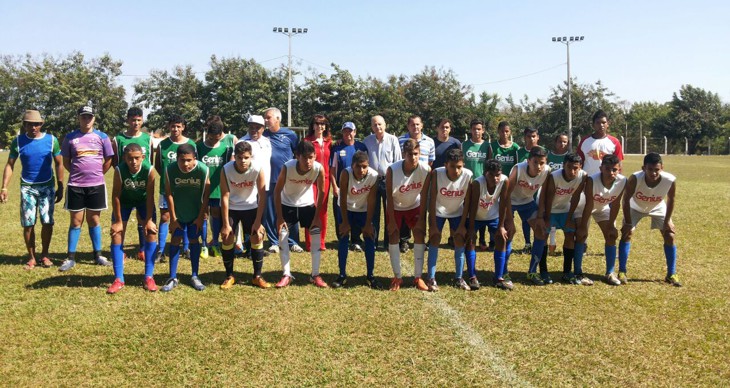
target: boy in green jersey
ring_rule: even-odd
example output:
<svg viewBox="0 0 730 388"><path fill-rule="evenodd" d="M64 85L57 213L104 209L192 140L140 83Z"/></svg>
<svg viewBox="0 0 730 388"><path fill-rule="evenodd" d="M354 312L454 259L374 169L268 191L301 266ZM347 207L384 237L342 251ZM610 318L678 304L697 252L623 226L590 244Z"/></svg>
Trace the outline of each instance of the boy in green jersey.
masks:
<svg viewBox="0 0 730 388"><path fill-rule="evenodd" d="M523 134L524 146L518 149L518 156L517 163L523 162L528 159L530 152L533 147L538 146L539 138L539 134L537 129L533 127L528 127L524 129Z"/></svg>
<svg viewBox="0 0 730 388"><path fill-rule="evenodd" d="M490 144L484 141L482 138L484 131L484 121L477 119L471 121L470 126L470 139L463 143L462 148L464 155L464 167L473 172L473 180L483 175L484 168L484 164L489 154L490 148ZM486 229L486 224L479 229L479 244L481 250L487 250L486 237L485 239ZM467 263L470 263L470 255L475 254L475 251L470 249L468 245L467 252ZM490 237L490 242L494 241ZM472 245L476 241L471 241Z"/></svg>
<svg viewBox="0 0 730 388"><path fill-rule="evenodd" d="M201 248L199 239L208 203L210 184L208 170L204 163L197 161L195 147L186 143L177 147L177 163L169 166L166 172L165 194L170 218L170 226L173 232L170 248L170 277L161 289L164 293L171 291L178 285L177 272L177 266L180 254L180 244L185 234L188 238L190 243L191 279L192 286L200 292L206 288L198 277L199 263Z"/></svg>
<svg viewBox="0 0 730 388"><path fill-rule="evenodd" d="M136 209L137 217L144 220L144 224L140 223L143 228L145 267L145 280L143 286L148 291L157 291L157 287L152 276L154 268L154 253L157 247L157 227L155 223L156 216L154 206L154 185L157 174L143 153L142 148L139 144L131 143L124 148L123 162L115 168L112 195L113 209L111 231L111 253L115 277L114 283L107 289L107 293L114 294L124 287L124 260L123 243L127 228L127 223L130 217L132 210Z"/></svg>

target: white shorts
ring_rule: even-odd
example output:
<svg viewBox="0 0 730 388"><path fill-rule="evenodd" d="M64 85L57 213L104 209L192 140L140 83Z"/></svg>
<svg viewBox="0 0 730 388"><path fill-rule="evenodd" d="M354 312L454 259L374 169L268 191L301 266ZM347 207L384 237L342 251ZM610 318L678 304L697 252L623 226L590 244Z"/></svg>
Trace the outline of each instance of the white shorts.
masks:
<svg viewBox="0 0 730 388"><path fill-rule="evenodd" d="M632 208L630 212L632 223L632 230L636 228L640 220L646 217L651 217L651 229L663 230L664 225L665 221L665 214L656 214L654 215L647 213L640 212Z"/></svg>
<svg viewBox="0 0 730 388"><path fill-rule="evenodd" d="M611 210L609 206L607 206L603 209L597 209L592 212L592 216L596 223L600 222L607 221L610 219L610 212Z"/></svg>

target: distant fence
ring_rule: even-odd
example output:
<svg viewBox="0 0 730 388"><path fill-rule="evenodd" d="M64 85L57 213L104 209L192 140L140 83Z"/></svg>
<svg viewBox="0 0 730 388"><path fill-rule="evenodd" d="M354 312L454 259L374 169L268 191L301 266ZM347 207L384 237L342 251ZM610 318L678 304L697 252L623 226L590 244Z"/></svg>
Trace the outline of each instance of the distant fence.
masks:
<svg viewBox="0 0 730 388"><path fill-rule="evenodd" d="M662 154L689 154L690 144L688 139L669 139L666 137L657 138L645 137L627 137L621 136L620 139L625 154L645 154L650 152L654 152ZM730 154L730 137L726 138L723 137L711 139L707 138L699 140L696 145L694 154L699 155L726 155Z"/></svg>

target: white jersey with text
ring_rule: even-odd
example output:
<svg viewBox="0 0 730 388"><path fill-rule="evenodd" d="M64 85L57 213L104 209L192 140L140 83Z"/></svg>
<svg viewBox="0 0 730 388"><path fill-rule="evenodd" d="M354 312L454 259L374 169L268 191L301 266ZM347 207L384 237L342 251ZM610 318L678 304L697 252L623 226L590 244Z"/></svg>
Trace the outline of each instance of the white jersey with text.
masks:
<svg viewBox="0 0 730 388"><path fill-rule="evenodd" d="M649 187L646 183L644 171L640 171L633 174L636 179L636 187L633 195L630 200L630 208L645 214L664 216L666 213L666 205L664 198L668 193L676 179L675 175L662 171L660 174L660 180L655 187Z"/></svg>
<svg viewBox="0 0 730 388"><path fill-rule="evenodd" d="M420 206L421 202L421 198L420 194L426 179L431 170L427 163L419 162L414 171L409 176L405 175L403 168L404 161L400 160L390 165L392 181L392 197L394 206L394 210L401 211L411 210Z"/></svg>
<svg viewBox="0 0 730 388"><path fill-rule="evenodd" d="M474 180L480 184L480 191L475 220L482 221L492 220L499 217L499 200L502 189L504 186L504 182L508 180L507 176L503 174L500 174L500 180L496 185L493 192L489 194L486 177L483 175Z"/></svg>
<svg viewBox="0 0 730 388"><path fill-rule="evenodd" d="M611 187L605 187L601 180L601 172L599 172L590 176L593 182L592 188L593 198L593 213L604 211L621 195L625 187L627 180L623 175L619 174L618 173Z"/></svg>
<svg viewBox="0 0 730 388"><path fill-rule="evenodd" d="M510 198L512 205L522 205L534 201L534 195L544 183L549 172L547 168L544 168L536 177L531 177L527 172L529 162L525 161L515 165L512 170L517 170L515 187L514 187Z"/></svg>
<svg viewBox="0 0 730 388"><path fill-rule="evenodd" d="M313 166L310 170L303 174L299 174L297 170L297 159L293 159L288 161L283 165L286 172L286 179L281 195L281 204L292 207L302 207L315 205L313 185L317 182L319 175L323 173L323 166L317 161L313 161Z"/></svg>
<svg viewBox="0 0 730 388"><path fill-rule="evenodd" d="M472 172L468 169L462 168L460 176L453 181L447 177L446 167L440 167L435 169L436 175L436 216L443 218L451 218L461 216L463 213L464 201L468 192L468 188L471 182Z"/></svg>
<svg viewBox="0 0 730 388"><path fill-rule="evenodd" d="M258 177L262 172L262 166L258 163L252 162L247 170L243 173L239 173L235 167L235 161L230 161L223 166L223 170L229 191L229 209L234 210L250 210L258 207L258 192L257 181Z"/></svg>
<svg viewBox="0 0 730 388"><path fill-rule="evenodd" d="M570 209L570 202L573 194L578 188L586 175L587 175L585 171L581 169L575 178L570 181L565 180L563 173L563 169L561 168L551 173L553 179L555 190L551 210L552 213L567 213Z"/></svg>
<svg viewBox="0 0 730 388"><path fill-rule="evenodd" d="M351 212L367 212L367 202L368 196L371 190L376 190L377 188L378 175L377 171L369 167L364 177L358 181L355 177L351 167L344 169L348 174L347 210Z"/></svg>

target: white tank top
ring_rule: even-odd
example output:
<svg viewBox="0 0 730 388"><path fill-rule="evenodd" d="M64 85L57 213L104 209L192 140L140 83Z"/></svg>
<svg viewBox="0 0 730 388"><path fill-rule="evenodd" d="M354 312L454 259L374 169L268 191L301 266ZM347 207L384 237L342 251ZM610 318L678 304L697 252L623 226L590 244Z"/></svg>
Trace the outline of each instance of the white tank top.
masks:
<svg viewBox="0 0 730 388"><path fill-rule="evenodd" d="M475 217L475 220L483 221L495 219L499 217L499 199L504 183L509 178L505 175L500 173L500 181L496 184L493 194L488 192L486 176L482 175L474 181L479 183L480 189L479 201L477 207L477 213Z"/></svg>
<svg viewBox="0 0 730 388"><path fill-rule="evenodd" d="M544 168L536 177L530 177L527 172L527 160L516 165L512 168L517 170L516 183L510 198L512 205L522 205L534 201L534 195L546 180L548 173L548 168Z"/></svg>
<svg viewBox="0 0 730 388"><path fill-rule="evenodd" d="M371 190L376 190L378 175L377 171L369 167L365 175L361 181L357 181L352 170L352 166L345 169L348 174L348 185L349 183L347 198L347 210L351 212L367 212L367 202L368 196Z"/></svg>
<svg viewBox="0 0 730 388"><path fill-rule="evenodd" d="M644 171L640 171L633 174L637 182L634 194L630 200L630 207L637 211L653 215L662 215L666 214L666 205L664 198L677 178L673 175L663 171L660 174L660 181L655 187L651 188L647 186L645 179L645 175Z"/></svg>
<svg viewBox="0 0 730 388"><path fill-rule="evenodd" d="M394 163L390 166L392 181L392 196L395 210L402 211L410 210L420 206L421 199L420 194L426 179L431 169L426 163L420 162L410 176L406 176L403 170L403 159Z"/></svg>
<svg viewBox="0 0 730 388"><path fill-rule="evenodd" d="M580 170L577 176L570 182L566 181L563 176L563 169L561 168L551 173L555 187L555 191L552 204L551 211L553 213L567 213L570 209L570 204L571 198L574 193L583 180L586 175L586 171Z"/></svg>
<svg viewBox="0 0 730 388"><path fill-rule="evenodd" d="M436 173L436 216L443 218L451 218L463 215L463 208L468 189L471 182L472 172L466 168L462 168L462 173L454 182L448 178L445 166L435 169Z"/></svg>
<svg viewBox="0 0 730 388"><path fill-rule="evenodd" d="M601 181L601 172L591 175L593 182L593 199L594 207L593 212L604 211L613 202L614 202L623 191L627 180L623 175L619 174L618 173L611 187L606 188Z"/></svg>
<svg viewBox="0 0 730 388"><path fill-rule="evenodd" d="M248 134L247 134L238 142L245 141L251 144L252 150L252 159L260 164L263 174L264 172L265 188L268 192L270 188L269 186L270 182L271 167L270 163L272 154L272 147L269 138L261 136L257 141L252 140Z"/></svg>
<svg viewBox="0 0 730 388"><path fill-rule="evenodd" d="M262 168L260 164L252 161L247 171L243 173L238 172L235 167L235 161L230 161L223 166L223 169L229 190L229 208L232 210L250 210L258 207L258 195L257 178L262 172Z"/></svg>
<svg viewBox="0 0 730 388"><path fill-rule="evenodd" d="M283 189L281 193L281 204L292 207L300 207L311 206L315 204L313 184L316 184L318 176L323 173L323 166L318 162L314 160L313 166L309 171L302 175L297 172L297 159L293 159L288 161L283 165L286 170L286 181Z"/></svg>

